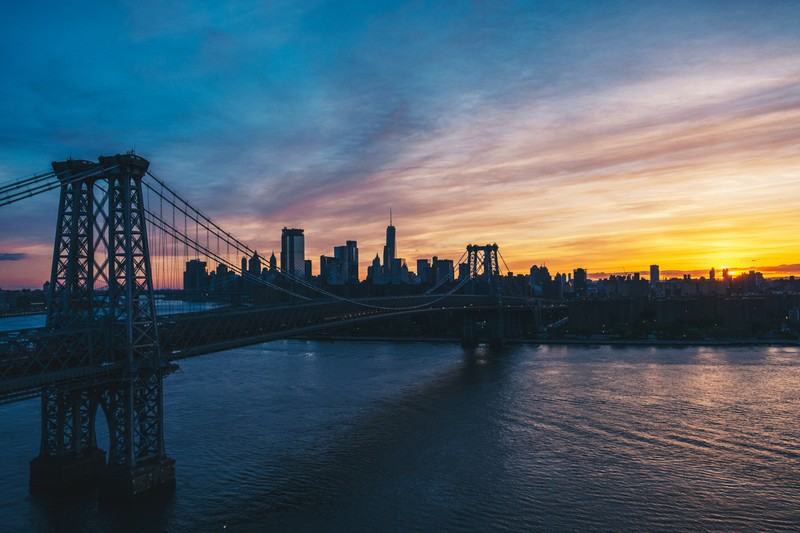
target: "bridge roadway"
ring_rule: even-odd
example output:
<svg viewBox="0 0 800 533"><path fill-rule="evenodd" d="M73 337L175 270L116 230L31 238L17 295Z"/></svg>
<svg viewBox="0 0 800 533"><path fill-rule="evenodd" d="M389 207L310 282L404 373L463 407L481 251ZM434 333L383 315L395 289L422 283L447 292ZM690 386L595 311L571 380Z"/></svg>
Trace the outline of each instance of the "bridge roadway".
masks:
<svg viewBox="0 0 800 533"><path fill-rule="evenodd" d="M130 365L109 355L105 347L114 329L100 326L79 328L68 331L56 331L45 328L0 332L0 404L36 397L44 387L68 387L73 384L82 386L105 382L117 375L121 376L135 368L145 366L162 366L168 373L173 367L168 363L186 358L278 339L308 334L396 316L454 311L489 311L498 309L498 300L489 296L438 295L363 299L350 301L330 300L257 307L234 307L202 312L158 316L160 358L155 361L137 361ZM504 297L500 304L503 309L524 309L528 305L524 298Z"/></svg>

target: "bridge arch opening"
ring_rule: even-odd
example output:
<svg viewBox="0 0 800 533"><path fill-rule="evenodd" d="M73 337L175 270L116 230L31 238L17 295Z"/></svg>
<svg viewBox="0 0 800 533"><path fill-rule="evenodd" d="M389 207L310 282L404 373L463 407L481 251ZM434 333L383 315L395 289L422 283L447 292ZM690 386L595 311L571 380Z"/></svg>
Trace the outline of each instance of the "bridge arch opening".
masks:
<svg viewBox="0 0 800 533"><path fill-rule="evenodd" d="M108 455L111 445L110 436L111 432L109 418L105 402L101 401L95 402L92 417L92 424L94 435L94 444L96 448L104 453L106 466L108 461Z"/></svg>

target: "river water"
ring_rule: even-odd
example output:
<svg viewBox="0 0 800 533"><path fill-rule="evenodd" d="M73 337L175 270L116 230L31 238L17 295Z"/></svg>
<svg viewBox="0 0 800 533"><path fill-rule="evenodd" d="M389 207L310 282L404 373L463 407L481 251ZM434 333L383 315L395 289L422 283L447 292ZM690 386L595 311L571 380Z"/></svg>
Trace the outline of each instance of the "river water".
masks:
<svg viewBox="0 0 800 533"><path fill-rule="evenodd" d="M38 453L40 402L28 401L0 407L0 522L3 531L260 531L611 530L615 531L702 530L724 531L791 530L800 529L800 349L783 347L577 347L520 345L497 350L427 343L328 342L293 340L272 342L182 361L182 371L165 379L165 424L167 453L176 460L177 490L169 497L106 508L98 506L91 490L51 499L28 495L28 461ZM107 431L99 418L99 445L107 449Z"/></svg>

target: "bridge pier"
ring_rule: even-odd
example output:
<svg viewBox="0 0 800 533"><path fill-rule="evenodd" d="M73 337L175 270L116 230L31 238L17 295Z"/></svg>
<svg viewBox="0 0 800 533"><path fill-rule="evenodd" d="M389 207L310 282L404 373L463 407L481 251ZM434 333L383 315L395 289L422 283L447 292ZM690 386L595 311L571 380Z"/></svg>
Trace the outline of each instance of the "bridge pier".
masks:
<svg viewBox="0 0 800 533"><path fill-rule="evenodd" d="M501 309L490 312L483 311L475 313L465 312L463 317L462 328L462 339L461 344L465 347L475 347L481 342L487 342L493 346L501 346L505 344L506 334L505 320Z"/></svg>
<svg viewBox="0 0 800 533"><path fill-rule="evenodd" d="M67 489L76 486L95 483L105 469L106 452L97 448L94 426L94 414L96 406L96 399L91 389L60 391L50 389L42 392L41 403L42 407L40 455L30 461L30 486L32 492Z"/></svg>
<svg viewBox="0 0 800 533"><path fill-rule="evenodd" d="M102 450L96 448L57 456L39 456L30 461L30 489L32 493L67 491L76 487L94 485L102 475L106 467L106 453Z"/></svg>
<svg viewBox="0 0 800 533"><path fill-rule="evenodd" d="M101 502L120 500L135 500L159 492L173 491L176 485L175 466L175 461L167 456L137 463L133 468L123 467L114 467L110 465L101 476L98 491L98 497Z"/></svg>
<svg viewBox="0 0 800 533"><path fill-rule="evenodd" d="M102 501L136 499L153 492L175 489L175 461L165 455L163 441L162 376L160 372L142 372L135 377L97 386L63 392L45 391L42 395L42 437L40 454L30 462L30 492L62 492L78 487L99 484L99 496ZM110 447L108 454L96 446L95 423L97 408L103 408L109 425Z"/></svg>
<svg viewBox="0 0 800 533"><path fill-rule="evenodd" d="M176 485L175 461L168 457L157 458L138 463L132 468L121 466L106 465L106 452L97 448L58 456L39 456L30 461L30 489L32 493L51 493L66 492L81 487L98 486L98 499L103 502L133 500L155 493L173 491Z"/></svg>
<svg viewBox="0 0 800 533"><path fill-rule="evenodd" d="M478 344L477 325L476 320L474 315L470 313L464 313L462 323L462 335L461 346L467 348L475 348Z"/></svg>
<svg viewBox="0 0 800 533"><path fill-rule="evenodd" d="M163 374L169 371L165 368L160 370L142 369L129 378L63 391L48 389L42 393L42 432L40 454L30 462L30 492L65 492L77 487L99 484L99 496L101 500L127 500L136 499L153 492L175 489L175 461L165 455L163 439ZM95 430L96 414L99 408L103 409L109 426L110 448L108 454L97 447Z"/></svg>

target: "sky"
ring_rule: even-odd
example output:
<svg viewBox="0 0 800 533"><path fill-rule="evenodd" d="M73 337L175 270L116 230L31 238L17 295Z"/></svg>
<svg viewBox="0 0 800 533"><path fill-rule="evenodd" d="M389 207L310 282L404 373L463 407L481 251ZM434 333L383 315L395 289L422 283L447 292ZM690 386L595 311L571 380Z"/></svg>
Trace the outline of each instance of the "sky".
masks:
<svg viewBox="0 0 800 533"><path fill-rule="evenodd" d="M624 272L645 272L658 263L663 274L707 274L709 269L758 270L770 277L800 272L800 27L800 1L546 1L504 2L281 1L201 2L139 0L118 2L11 2L0 19L0 183L48 169L51 161L123 153L132 149L150 161L150 170L228 230L264 255L280 249L280 231L284 226L305 228L307 257L314 262L348 240L358 240L362 271L382 248L391 207L399 252L414 270L416 259L436 256L458 260L469 243L497 243L508 267L519 274L544 263L552 273L585 268L595 277ZM49 276L58 199L56 192L0 208L0 288L39 287Z"/></svg>

